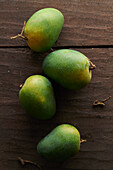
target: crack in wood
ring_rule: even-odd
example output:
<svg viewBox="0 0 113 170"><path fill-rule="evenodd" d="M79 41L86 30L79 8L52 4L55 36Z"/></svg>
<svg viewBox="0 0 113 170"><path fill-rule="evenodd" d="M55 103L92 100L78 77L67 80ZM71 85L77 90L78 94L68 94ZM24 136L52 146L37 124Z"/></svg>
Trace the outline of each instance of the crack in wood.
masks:
<svg viewBox="0 0 113 170"><path fill-rule="evenodd" d="M82 49L89 48L87 49L94 48L113 48L113 45L92 45L90 46L60 46L52 47L53 50L65 48L65 49L78 48ZM0 48L30 48L27 46L12 46L14 45L10 46L6 45L7 46L0 46Z"/></svg>

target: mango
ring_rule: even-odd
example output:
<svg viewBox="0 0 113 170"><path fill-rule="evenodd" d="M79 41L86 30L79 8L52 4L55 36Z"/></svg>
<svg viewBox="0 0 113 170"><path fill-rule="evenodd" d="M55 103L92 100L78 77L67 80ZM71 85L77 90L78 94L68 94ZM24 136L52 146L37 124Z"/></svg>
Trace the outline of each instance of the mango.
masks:
<svg viewBox="0 0 113 170"><path fill-rule="evenodd" d="M69 124L61 124L54 129L45 137L38 143L37 148L38 153L45 159L51 161L55 161L60 162L65 160L76 154L79 151L80 147L80 134L78 130L73 126Z"/></svg>
<svg viewBox="0 0 113 170"><path fill-rule="evenodd" d="M38 11L31 16L27 22L25 26L24 32L24 36L29 47L33 50L37 52L44 52L50 49L54 44L58 38L63 26L64 22L64 17L62 13L58 10L53 8L45 8Z"/></svg>
<svg viewBox="0 0 113 170"><path fill-rule="evenodd" d="M85 55L77 51L68 49L63 49L61 50L57 50L51 53L44 59L42 67L43 67L43 70L46 75L54 80L62 86L68 89L71 89L78 90L84 87L90 82L92 75L92 71L95 67L95 65L93 65Z"/></svg>
<svg viewBox="0 0 113 170"><path fill-rule="evenodd" d="M43 76L39 75L34 75L27 78L27 79L22 87L19 92L19 98L22 105L25 110L32 116L39 119L50 119L55 114L56 108L56 104L53 89L51 84L49 80Z"/></svg>

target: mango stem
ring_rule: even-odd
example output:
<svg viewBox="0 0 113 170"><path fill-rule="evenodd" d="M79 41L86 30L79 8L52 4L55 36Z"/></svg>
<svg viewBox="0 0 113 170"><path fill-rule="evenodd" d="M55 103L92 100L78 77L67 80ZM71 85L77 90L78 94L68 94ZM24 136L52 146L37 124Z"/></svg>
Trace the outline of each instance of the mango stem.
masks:
<svg viewBox="0 0 113 170"><path fill-rule="evenodd" d="M100 100L95 100L93 104L93 106L105 106L105 102L109 100L111 97L110 95L109 97L108 97L104 99L99 101Z"/></svg>
<svg viewBox="0 0 113 170"><path fill-rule="evenodd" d="M89 70L93 70L97 67L89 60L90 64L89 69Z"/></svg>
<svg viewBox="0 0 113 170"><path fill-rule="evenodd" d="M84 139L82 139L81 138L80 143L86 142L88 140Z"/></svg>
<svg viewBox="0 0 113 170"><path fill-rule="evenodd" d="M21 85L18 87L22 88L23 86L23 84L19 84Z"/></svg>
<svg viewBox="0 0 113 170"><path fill-rule="evenodd" d="M21 33L13 37L10 38L13 39L20 37L24 39L24 40L28 40L26 39L28 38L22 35L24 31L26 23L26 21L24 21L24 23Z"/></svg>
<svg viewBox="0 0 113 170"><path fill-rule="evenodd" d="M41 169L40 165L34 162L27 160L25 160L20 157L18 157L19 162L24 166L26 163L33 165L37 167L41 170Z"/></svg>

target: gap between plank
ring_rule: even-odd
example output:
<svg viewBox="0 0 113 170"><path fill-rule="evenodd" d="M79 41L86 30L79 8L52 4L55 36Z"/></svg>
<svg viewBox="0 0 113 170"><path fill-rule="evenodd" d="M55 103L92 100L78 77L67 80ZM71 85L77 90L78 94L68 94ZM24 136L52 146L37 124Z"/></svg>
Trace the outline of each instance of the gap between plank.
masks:
<svg viewBox="0 0 113 170"><path fill-rule="evenodd" d="M66 48L64 49L75 48L81 48L79 49L84 48L82 49L90 48L88 49L93 48L113 48L113 45L92 45L90 46L62 46L52 47L52 49L59 49ZM14 45L10 46L6 45L7 46L0 46L0 48L30 48L27 46L12 46Z"/></svg>

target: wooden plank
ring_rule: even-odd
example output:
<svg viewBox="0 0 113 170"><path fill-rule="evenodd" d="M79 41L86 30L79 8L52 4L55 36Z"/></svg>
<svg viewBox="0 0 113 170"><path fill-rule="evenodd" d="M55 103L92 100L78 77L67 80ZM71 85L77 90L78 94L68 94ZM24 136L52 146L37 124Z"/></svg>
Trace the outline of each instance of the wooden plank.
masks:
<svg viewBox="0 0 113 170"><path fill-rule="evenodd" d="M86 1L78 0L70 0L72 1L62 0L64 1L56 0L57 1L51 0L47 1L43 0L39 1L39 0L32 0L22 1L16 0L14 1L10 0L8 1L0 1L0 28L1 32L0 37L0 46L26 46L26 43L22 40L21 39L15 40L10 40L10 37L15 35L21 32L22 27L25 19L27 21L30 16L35 12L40 9L47 7L53 7L59 9L64 15L65 19L65 23L61 34L55 46L80 46L101 45L112 45L113 43L113 9L113 1L111 0L101 0L97 1L93 0L84 0Z"/></svg>
<svg viewBox="0 0 113 170"><path fill-rule="evenodd" d="M18 96L19 89L19 85L24 82L27 77L33 74L37 74L42 73L42 69L41 65L43 60L47 53L43 54L32 53L29 49L25 48L15 49L8 48L4 49L0 49L0 118L0 169L13 170L11 169L20 170L22 166L18 163L17 158L19 156L29 160L36 161L45 169L50 170L55 170L59 169L63 170L88 169L86 170L105 169L113 169L113 116L112 112L113 108L113 97L107 102L105 107L99 107L93 108L92 105L93 101L97 99L103 99L112 94L113 92L112 87L113 81L112 77L113 63L112 56L113 58L113 49L107 48L109 49L81 49L79 50L89 57L97 66L93 73L93 78L90 84L85 88L79 91L72 91L62 88L54 82L52 81L55 93L57 104L57 111L55 116L50 120L45 121L37 120L31 118L27 114L23 109L20 104ZM62 164L49 163L43 160L37 153L36 148L36 144L47 134L55 127L62 123L68 123L72 124L78 128L80 132L83 139L87 139L87 142L82 144L80 151L77 155ZM32 170L36 168L29 165L24 168Z"/></svg>

